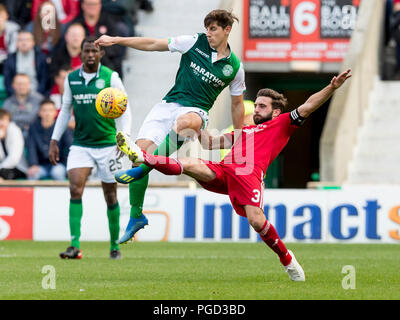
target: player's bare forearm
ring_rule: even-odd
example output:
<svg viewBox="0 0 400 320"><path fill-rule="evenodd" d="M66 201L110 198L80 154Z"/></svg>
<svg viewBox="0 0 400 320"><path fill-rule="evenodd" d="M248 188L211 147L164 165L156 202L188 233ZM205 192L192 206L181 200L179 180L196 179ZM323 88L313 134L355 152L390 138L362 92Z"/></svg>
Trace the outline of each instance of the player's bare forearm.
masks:
<svg viewBox="0 0 400 320"><path fill-rule="evenodd" d="M58 165L57 164L59 160L59 149L57 144L57 140L51 139L49 147L49 154L48 154L50 162L54 165Z"/></svg>
<svg viewBox="0 0 400 320"><path fill-rule="evenodd" d="M232 122L234 129L240 129L243 127L244 119L244 110L243 95L239 96L232 96L231 106Z"/></svg>
<svg viewBox="0 0 400 320"><path fill-rule="evenodd" d="M232 147L232 142L230 136L230 134L215 136L210 135L210 133L206 130L202 130L201 134L199 136L199 140L203 148L207 150L224 149L228 149Z"/></svg>
<svg viewBox="0 0 400 320"><path fill-rule="evenodd" d="M329 85L328 85L320 91L310 96L304 104L297 108L300 116L306 118L315 111L322 105L332 96L336 89L340 88L347 79L351 77L350 71L352 70L348 69L337 76L333 77Z"/></svg>
<svg viewBox="0 0 400 320"><path fill-rule="evenodd" d="M168 51L168 39L160 39L141 37L112 37L104 35L94 42L97 44L103 46L110 46L116 44L129 47L137 50L146 51Z"/></svg>

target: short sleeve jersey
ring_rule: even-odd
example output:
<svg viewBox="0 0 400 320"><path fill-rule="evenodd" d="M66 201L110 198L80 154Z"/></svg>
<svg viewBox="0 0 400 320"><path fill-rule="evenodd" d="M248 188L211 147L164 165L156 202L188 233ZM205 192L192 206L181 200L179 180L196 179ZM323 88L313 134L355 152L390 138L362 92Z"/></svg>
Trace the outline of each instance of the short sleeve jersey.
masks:
<svg viewBox="0 0 400 320"><path fill-rule="evenodd" d="M286 145L290 137L298 127L292 123L291 113L284 113L270 121L265 122L261 124L248 126L243 127L241 134L236 140L229 154L228 153L221 163L230 164L237 167L252 164L257 172L262 172L264 176L268 168L268 167L279 154ZM231 133L233 139L234 132Z"/></svg>
<svg viewBox="0 0 400 320"><path fill-rule="evenodd" d="M210 46L205 33L200 33L193 36L182 36L169 39L169 50L172 52L179 51L182 55L179 68L177 73L174 86L163 99L167 102L174 102L186 107L198 107L208 112L212 107L216 99L223 89L230 85L231 95L240 96L245 89L243 68L240 61L232 51L228 57L217 60L217 51Z"/></svg>
<svg viewBox="0 0 400 320"><path fill-rule="evenodd" d="M115 139L116 129L115 120L111 119L107 119L99 115L95 107L95 103L97 95L103 88L110 87L111 77L113 71L105 66L101 65L96 76L86 85L80 69L71 72L68 76L68 80L72 95L73 110L76 123L74 134L73 145L88 147L100 148L115 145Z"/></svg>

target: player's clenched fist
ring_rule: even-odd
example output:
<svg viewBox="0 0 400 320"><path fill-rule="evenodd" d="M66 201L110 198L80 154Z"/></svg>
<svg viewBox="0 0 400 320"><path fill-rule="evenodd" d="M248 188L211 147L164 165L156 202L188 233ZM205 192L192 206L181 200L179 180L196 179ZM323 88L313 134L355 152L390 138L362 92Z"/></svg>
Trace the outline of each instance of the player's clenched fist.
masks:
<svg viewBox="0 0 400 320"><path fill-rule="evenodd" d="M103 46L108 47L106 46L111 46L117 43L116 42L115 38L117 37L106 36L108 35L102 35L100 38L95 41L95 45Z"/></svg>

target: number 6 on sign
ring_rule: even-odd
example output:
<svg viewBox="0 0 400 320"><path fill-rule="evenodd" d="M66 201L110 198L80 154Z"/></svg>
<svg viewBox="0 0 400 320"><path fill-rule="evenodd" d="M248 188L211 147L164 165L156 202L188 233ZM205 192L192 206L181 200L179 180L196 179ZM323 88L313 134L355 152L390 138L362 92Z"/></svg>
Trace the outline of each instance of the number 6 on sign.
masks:
<svg viewBox="0 0 400 320"><path fill-rule="evenodd" d="M298 4L294 11L294 15L293 20L294 26L297 32L303 35L309 35L316 31L317 25L317 19L314 13L316 8L316 4L309 1L305 1Z"/></svg>

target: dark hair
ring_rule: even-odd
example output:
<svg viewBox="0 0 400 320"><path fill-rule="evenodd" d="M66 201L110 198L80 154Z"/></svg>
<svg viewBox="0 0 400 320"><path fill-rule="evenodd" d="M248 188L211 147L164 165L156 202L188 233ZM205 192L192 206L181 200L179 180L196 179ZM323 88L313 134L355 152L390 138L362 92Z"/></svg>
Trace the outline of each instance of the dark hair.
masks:
<svg viewBox="0 0 400 320"><path fill-rule="evenodd" d="M275 109L280 109L282 114L284 112L286 107L287 107L288 102L285 96L272 89L266 88L262 89L260 89L257 94L257 97L263 96L266 97L270 97L272 100L272 108Z"/></svg>
<svg viewBox="0 0 400 320"><path fill-rule="evenodd" d="M11 116L10 112L4 109L0 108L0 119L4 119L2 118L7 117L10 119L8 120L11 120Z"/></svg>
<svg viewBox="0 0 400 320"><path fill-rule="evenodd" d="M68 30L73 27L78 26L82 28L84 30L85 30L84 25L83 27L82 23L77 22L73 22L67 26L65 30L64 34L67 33Z"/></svg>
<svg viewBox="0 0 400 320"><path fill-rule="evenodd" d="M206 28L211 24L215 22L216 22L218 26L222 27L224 29L228 26L232 26L235 20L239 23L239 20L237 16L236 16L231 12L225 10L217 9L219 10L214 10L207 14L207 15L204 19L204 25Z"/></svg>
<svg viewBox="0 0 400 320"><path fill-rule="evenodd" d="M81 44L81 51L83 51L84 44L87 43L94 43L97 39L97 37L93 36L88 36L86 37L85 37ZM100 51L104 51L104 49L101 45L100 47L99 45Z"/></svg>
<svg viewBox="0 0 400 320"><path fill-rule="evenodd" d="M52 100L48 98L44 98L46 99L43 99L40 103L39 107L41 108L43 105L47 104L51 104L56 108L55 102Z"/></svg>
<svg viewBox="0 0 400 320"><path fill-rule="evenodd" d="M65 71L69 72L69 71L73 70L73 68L65 64L63 65L56 70L56 72L55 72L53 77L55 78L55 77L59 76L61 71Z"/></svg>

